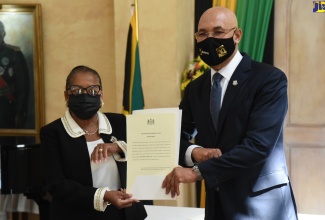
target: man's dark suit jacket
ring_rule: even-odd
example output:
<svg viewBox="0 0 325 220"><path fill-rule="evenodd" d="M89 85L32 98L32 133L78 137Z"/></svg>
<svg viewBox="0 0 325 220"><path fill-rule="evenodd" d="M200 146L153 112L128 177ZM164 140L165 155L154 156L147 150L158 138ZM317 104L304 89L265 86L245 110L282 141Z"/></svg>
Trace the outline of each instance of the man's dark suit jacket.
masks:
<svg viewBox="0 0 325 220"><path fill-rule="evenodd" d="M209 159L197 165L205 181L206 187L206 201L205 220L215 220L218 215L215 203L215 198L220 196L223 214L227 220L236 219L242 220L246 219L281 220L296 219L296 212L295 203L290 184L283 146L283 124L288 107L287 90L287 79L284 73L275 67L254 61L244 54L243 58L230 79L223 101L220 113L217 132L214 127L209 110L209 99L211 87L211 75L209 70L188 85L185 91L184 96L179 106L182 111L182 134L180 156L180 164L185 166L184 158L186 150L190 144L191 135L196 129L195 143L206 148L220 148L223 153L222 157Z"/></svg>
<svg viewBox="0 0 325 220"><path fill-rule="evenodd" d="M112 216L111 210L116 208L111 205L106 208L105 212L95 211L93 202L96 189L93 186L89 155L85 137L83 136L77 138L73 138L68 135L63 126L60 118L45 126L41 130L41 141L43 156L44 175L47 183L47 189L52 197L50 220L93 220L97 220L120 219ZM112 135L100 134L105 143L110 143L111 136L115 137L119 140L126 140L126 123L125 116L121 114L105 113L112 127ZM126 220L141 220L146 218L146 212L142 203L132 204L132 207L125 209ZM126 187L126 162L117 162L122 188Z"/></svg>

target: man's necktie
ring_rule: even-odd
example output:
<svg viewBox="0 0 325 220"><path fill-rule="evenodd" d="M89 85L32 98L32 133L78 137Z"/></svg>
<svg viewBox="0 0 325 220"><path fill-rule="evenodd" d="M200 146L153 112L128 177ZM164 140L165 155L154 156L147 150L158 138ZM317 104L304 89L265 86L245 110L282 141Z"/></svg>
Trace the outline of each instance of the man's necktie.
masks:
<svg viewBox="0 0 325 220"><path fill-rule="evenodd" d="M221 104L221 97L222 89L220 84L221 78L222 80L222 75L218 74L220 73L215 73L213 77L213 84L211 89L210 98L210 111L215 129L216 130L217 130L218 120Z"/></svg>

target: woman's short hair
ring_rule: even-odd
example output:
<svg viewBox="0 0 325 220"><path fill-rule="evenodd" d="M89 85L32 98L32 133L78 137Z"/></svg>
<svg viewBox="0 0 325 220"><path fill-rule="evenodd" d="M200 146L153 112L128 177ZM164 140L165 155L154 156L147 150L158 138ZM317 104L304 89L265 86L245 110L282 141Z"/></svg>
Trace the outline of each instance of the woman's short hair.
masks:
<svg viewBox="0 0 325 220"><path fill-rule="evenodd" d="M71 71L67 77L66 82L66 89L69 89L69 87L71 84L71 80L76 73L83 72L89 72L95 75L99 82L100 87L102 88L102 84L100 74L99 76L98 72L91 68L86 66L80 65L75 67L71 70Z"/></svg>

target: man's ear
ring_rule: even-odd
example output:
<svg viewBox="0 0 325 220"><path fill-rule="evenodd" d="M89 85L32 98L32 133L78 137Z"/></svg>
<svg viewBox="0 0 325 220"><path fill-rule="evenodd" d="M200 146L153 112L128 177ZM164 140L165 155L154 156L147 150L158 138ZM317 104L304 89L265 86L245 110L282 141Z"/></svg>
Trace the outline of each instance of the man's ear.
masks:
<svg viewBox="0 0 325 220"><path fill-rule="evenodd" d="M235 33L234 36L234 41L236 44L240 44L239 43L242 37L242 30L238 28Z"/></svg>

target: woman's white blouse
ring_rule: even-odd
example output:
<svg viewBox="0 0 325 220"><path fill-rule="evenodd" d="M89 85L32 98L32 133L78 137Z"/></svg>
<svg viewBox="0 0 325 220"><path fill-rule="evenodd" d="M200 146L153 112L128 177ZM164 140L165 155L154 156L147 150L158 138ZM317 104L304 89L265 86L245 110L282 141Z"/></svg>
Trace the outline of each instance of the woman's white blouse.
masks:
<svg viewBox="0 0 325 220"><path fill-rule="evenodd" d="M113 156L109 156L106 160L102 160L101 162L95 163L91 161L91 168L92 174L93 186L97 188L104 187L109 187L110 190L116 190L121 188L120 178L119 175L117 166ZM96 146L101 143L104 143L102 139L101 139L87 143L89 155L90 156Z"/></svg>

